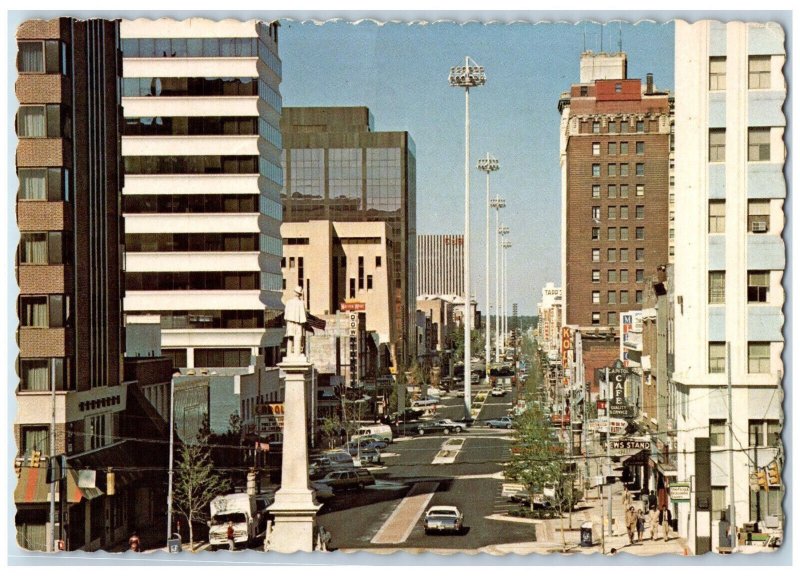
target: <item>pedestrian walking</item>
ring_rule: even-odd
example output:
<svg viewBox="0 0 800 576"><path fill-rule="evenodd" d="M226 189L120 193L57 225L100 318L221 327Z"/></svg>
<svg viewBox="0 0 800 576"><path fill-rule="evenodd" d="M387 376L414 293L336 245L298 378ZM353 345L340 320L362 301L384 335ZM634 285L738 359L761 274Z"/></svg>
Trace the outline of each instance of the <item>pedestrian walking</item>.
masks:
<svg viewBox="0 0 800 576"><path fill-rule="evenodd" d="M227 528L227 534L226 534L229 548L230 552L235 550L235 533L232 521L229 521Z"/></svg>
<svg viewBox="0 0 800 576"><path fill-rule="evenodd" d="M632 496L626 485L623 491L622 499L623 509L626 510L633 504Z"/></svg>
<svg viewBox="0 0 800 576"><path fill-rule="evenodd" d="M137 552L141 552L141 547L140 538L135 530L129 538L129 547L130 551Z"/></svg>
<svg viewBox="0 0 800 576"><path fill-rule="evenodd" d="M640 509L637 513L636 523L637 539L638 543L642 543L645 529L645 519L644 512Z"/></svg>
<svg viewBox="0 0 800 576"><path fill-rule="evenodd" d="M634 542L634 536L636 529L637 515L633 506L629 506L625 512L625 523L627 532L631 546Z"/></svg>
<svg viewBox="0 0 800 576"><path fill-rule="evenodd" d="M651 540L655 540L658 531L659 517L659 511L654 507L649 510L649 517L651 532Z"/></svg>
<svg viewBox="0 0 800 576"><path fill-rule="evenodd" d="M661 525L664 532L664 541L667 542L669 541L671 526L672 517L671 512L666 505L662 505L662 507L659 516L659 522Z"/></svg>
<svg viewBox="0 0 800 576"><path fill-rule="evenodd" d="M647 499L648 509L652 511L653 510L657 510L657 497L653 490L650 490Z"/></svg>

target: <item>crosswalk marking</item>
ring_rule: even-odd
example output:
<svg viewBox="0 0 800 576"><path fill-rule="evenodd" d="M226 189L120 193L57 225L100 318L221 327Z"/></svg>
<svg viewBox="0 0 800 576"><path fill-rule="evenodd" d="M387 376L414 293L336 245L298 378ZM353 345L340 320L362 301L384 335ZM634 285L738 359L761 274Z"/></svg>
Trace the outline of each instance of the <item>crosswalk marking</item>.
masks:
<svg viewBox="0 0 800 576"><path fill-rule="evenodd" d="M417 482L370 541L374 544L397 544L405 542L438 488L439 482Z"/></svg>

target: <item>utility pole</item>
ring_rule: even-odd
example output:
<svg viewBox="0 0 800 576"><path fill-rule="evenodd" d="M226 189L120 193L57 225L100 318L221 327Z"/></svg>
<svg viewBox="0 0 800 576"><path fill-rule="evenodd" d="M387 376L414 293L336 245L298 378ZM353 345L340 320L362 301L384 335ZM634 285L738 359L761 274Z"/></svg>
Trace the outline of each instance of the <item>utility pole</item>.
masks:
<svg viewBox="0 0 800 576"><path fill-rule="evenodd" d="M175 377L173 376L170 383L170 408L169 423L170 427L169 446L168 471L168 485L167 508L167 540L172 539L172 523L173 501L173 486L174 464L174 431L175 427L174 418L174 395Z"/></svg>
<svg viewBox="0 0 800 576"><path fill-rule="evenodd" d="M611 390L609 372L609 368L606 367L605 372L606 394L606 420L607 424L606 447L606 462L607 476L611 476L611 453L610 449L611 441L611 428L610 417L611 395ZM612 524L613 522L613 484L609 484L608 507L608 522L609 536L613 536Z"/></svg>
<svg viewBox="0 0 800 576"><path fill-rule="evenodd" d="M735 549L737 542L736 519L735 509L734 482L734 458L732 417L733 413L732 408L732 400L733 402L732 389L731 358L731 345L729 340L726 345L727 374L728 402L728 442L729 464L729 480L728 478L729 492L730 522L731 547Z"/></svg>

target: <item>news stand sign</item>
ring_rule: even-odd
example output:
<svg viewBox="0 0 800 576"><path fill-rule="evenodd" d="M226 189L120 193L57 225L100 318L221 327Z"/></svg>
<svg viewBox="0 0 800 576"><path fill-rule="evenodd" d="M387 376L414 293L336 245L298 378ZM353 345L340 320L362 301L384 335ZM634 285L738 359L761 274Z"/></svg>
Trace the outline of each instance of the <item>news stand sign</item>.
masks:
<svg viewBox="0 0 800 576"><path fill-rule="evenodd" d="M610 389L609 394L610 399L609 408L609 417L630 419L634 417L634 408L626 402L626 383L630 370L624 367L618 359L608 371ZM598 369L598 380L605 380L605 369Z"/></svg>

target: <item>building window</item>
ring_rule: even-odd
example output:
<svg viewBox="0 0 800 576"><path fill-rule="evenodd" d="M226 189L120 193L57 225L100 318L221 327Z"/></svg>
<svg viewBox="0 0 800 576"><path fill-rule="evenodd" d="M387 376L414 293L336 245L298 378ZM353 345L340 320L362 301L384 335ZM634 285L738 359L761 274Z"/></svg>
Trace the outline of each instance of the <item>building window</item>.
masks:
<svg viewBox="0 0 800 576"><path fill-rule="evenodd" d="M643 291L641 290L636 290L635 293L635 301L638 305L643 303Z"/></svg>
<svg viewBox="0 0 800 576"><path fill-rule="evenodd" d="M592 230L592 240L596 240L595 241L600 239L600 228L598 227L593 227Z"/></svg>
<svg viewBox="0 0 800 576"><path fill-rule="evenodd" d="M710 445L713 447L722 447L727 446L725 442L727 433L727 421L722 419L709 419L709 433Z"/></svg>
<svg viewBox="0 0 800 576"><path fill-rule="evenodd" d="M623 155L627 155L629 152L629 144L626 140L625 142L620 142L620 154Z"/></svg>
<svg viewBox="0 0 800 576"><path fill-rule="evenodd" d="M616 283L617 281L618 276L617 274L617 270L608 270L607 276L608 280L608 283Z"/></svg>
<svg viewBox="0 0 800 576"><path fill-rule="evenodd" d="M609 206L607 210L608 218L610 220L616 219L616 207L614 206Z"/></svg>
<svg viewBox="0 0 800 576"><path fill-rule="evenodd" d="M709 274L709 289L708 304L723 304L725 300L725 283L726 275L725 271L711 271Z"/></svg>
<svg viewBox="0 0 800 576"><path fill-rule="evenodd" d="M607 303L610 305L615 305L617 300L616 295L616 291L608 291L607 296Z"/></svg>
<svg viewBox="0 0 800 576"><path fill-rule="evenodd" d="M637 184L635 190L636 196L640 196L638 197L644 196L645 189L644 184Z"/></svg>
<svg viewBox="0 0 800 576"><path fill-rule="evenodd" d="M596 249L592 249L592 262L600 262L600 249L598 248L594 248Z"/></svg>
<svg viewBox="0 0 800 576"><path fill-rule="evenodd" d="M359 255L358 260L358 289L363 291L364 287L364 278L365 274L364 257Z"/></svg>
<svg viewBox="0 0 800 576"><path fill-rule="evenodd" d="M608 144L607 151L608 155L616 155L617 151L617 143L615 142L608 142ZM611 124L610 122L609 127L610 129L612 122Z"/></svg>
<svg viewBox="0 0 800 576"><path fill-rule="evenodd" d="M636 145L636 154L639 155L643 155L645 152L645 142L641 141L637 141L635 147Z"/></svg>
<svg viewBox="0 0 800 576"><path fill-rule="evenodd" d="M620 233L620 239L621 241L625 241L629 240L629 228L627 227L620 227L619 231Z"/></svg>
<svg viewBox="0 0 800 576"><path fill-rule="evenodd" d="M592 291L592 303L595 304L599 304L600 302L600 291Z"/></svg>
<svg viewBox="0 0 800 576"><path fill-rule="evenodd" d="M372 290L373 288L373 276L371 275L367 275L367 290Z"/></svg>
<svg viewBox="0 0 800 576"><path fill-rule="evenodd" d="M592 325L599 325L600 323L600 312L592 312L592 314L591 321Z"/></svg>
<svg viewBox="0 0 800 576"><path fill-rule="evenodd" d="M62 232L24 232L20 234L19 257L20 264L62 264L64 261L64 253L68 251L64 249Z"/></svg>
<svg viewBox="0 0 800 576"><path fill-rule="evenodd" d="M711 91L726 90L726 57L711 57L709 61L709 90Z"/></svg>
<svg viewBox="0 0 800 576"><path fill-rule="evenodd" d="M607 173L608 177L616 177L617 173L617 169L616 164L608 164L607 167Z"/></svg>
<svg viewBox="0 0 800 576"><path fill-rule="evenodd" d="M595 156L599 156L600 154L600 144L599 142L596 142L592 143L592 155Z"/></svg>
<svg viewBox="0 0 800 576"><path fill-rule="evenodd" d="M19 187L18 194L20 200L61 201L69 201L69 171L61 168L18 168Z"/></svg>
<svg viewBox="0 0 800 576"><path fill-rule="evenodd" d="M725 129L709 129L709 149L708 158L709 162L725 162L725 141L726 133Z"/></svg>
<svg viewBox="0 0 800 576"><path fill-rule="evenodd" d="M600 164L592 164L592 176L595 177L600 177Z"/></svg>
<svg viewBox="0 0 800 576"><path fill-rule="evenodd" d="M620 219L628 219L629 215L629 207L626 205L622 205L624 206L620 206Z"/></svg>
<svg viewBox="0 0 800 576"><path fill-rule="evenodd" d="M638 283L644 282L644 270L642 269L636 269L635 272L635 281Z"/></svg>
<svg viewBox="0 0 800 576"><path fill-rule="evenodd" d="M629 185L627 184L621 184L620 187L620 198L628 198L629 196Z"/></svg>
<svg viewBox="0 0 800 576"><path fill-rule="evenodd" d="M725 342L709 342L708 347L709 364L708 369L709 373L725 373L726 369L725 365L726 361Z"/></svg>
<svg viewBox="0 0 800 576"><path fill-rule="evenodd" d="M635 258L637 262L640 262L644 260L645 249L643 248L636 248L635 251Z"/></svg>
<svg viewBox="0 0 800 576"><path fill-rule="evenodd" d="M636 176L644 176L645 172L645 165L642 163L637 163L636 166Z"/></svg>
<svg viewBox="0 0 800 576"><path fill-rule="evenodd" d="M600 132L600 122L596 121L595 121L593 122L592 123L592 133L597 134L601 133Z"/></svg>
<svg viewBox="0 0 800 576"><path fill-rule="evenodd" d="M600 270L592 270L592 283L599 283L600 281Z"/></svg>
<svg viewBox="0 0 800 576"><path fill-rule="evenodd" d="M781 443L781 429L779 421L775 420L750 420L748 424L749 438L749 447L779 447Z"/></svg>
<svg viewBox="0 0 800 576"><path fill-rule="evenodd" d="M609 312L607 313L608 325L612 326L616 326L618 322L618 319L617 312Z"/></svg>
<svg viewBox="0 0 800 576"><path fill-rule="evenodd" d="M599 221L600 217L600 207L598 206L593 206L591 210L592 218L595 221Z"/></svg>
<svg viewBox="0 0 800 576"><path fill-rule="evenodd" d="M753 89L771 89L771 56L749 56L748 69L749 82L748 83L748 88Z"/></svg>
<svg viewBox="0 0 800 576"><path fill-rule="evenodd" d="M621 290L619 294L619 300L620 304L624 305L629 303L629 291L625 290Z"/></svg>
<svg viewBox="0 0 800 576"><path fill-rule="evenodd" d="M617 186L614 184L609 184L608 187L608 198L612 199L617 197Z"/></svg>
<svg viewBox="0 0 800 576"><path fill-rule="evenodd" d="M764 233L769 231L770 217L770 200L748 200L748 231L755 233Z"/></svg>
<svg viewBox="0 0 800 576"><path fill-rule="evenodd" d="M629 175L629 165L627 164L620 164L620 176L623 177L628 177Z"/></svg>
<svg viewBox="0 0 800 576"><path fill-rule="evenodd" d="M644 206L642 205L637 205L635 209L636 219L640 220L645 218L644 217Z"/></svg>
<svg viewBox="0 0 800 576"><path fill-rule="evenodd" d="M616 133L618 132L617 127L617 122L615 121L611 121L609 122L608 123L608 132L611 133Z"/></svg>
<svg viewBox="0 0 800 576"><path fill-rule="evenodd" d="M607 236L609 241L616 241L617 237L617 230L615 227L611 227L607 229Z"/></svg>
<svg viewBox="0 0 800 576"><path fill-rule="evenodd" d="M89 444L88 449L98 449L106 444L106 414L100 414L89 418L88 426Z"/></svg>
<svg viewBox="0 0 800 576"><path fill-rule="evenodd" d="M643 227L636 227L635 232L635 239L638 240L644 240L645 238L645 228Z"/></svg>
<svg viewBox="0 0 800 576"><path fill-rule="evenodd" d="M51 328L61 328L65 326L69 317L69 299L66 295L52 294L51 295L29 296L19 296L19 317L20 325L26 327Z"/></svg>
<svg viewBox="0 0 800 576"><path fill-rule="evenodd" d="M356 279L354 278L350 278L349 281L349 290L350 298L355 298L356 294Z"/></svg>
<svg viewBox="0 0 800 576"><path fill-rule="evenodd" d="M49 428L46 426L23 426L20 431L21 441L21 455L29 458L34 451L38 452L43 456L49 455Z"/></svg>
<svg viewBox="0 0 800 576"><path fill-rule="evenodd" d="M62 113L60 105L54 104L48 105L25 105L19 107L17 115L17 133L20 138L60 138L66 134L66 116L65 114L62 122Z"/></svg>
<svg viewBox="0 0 800 576"><path fill-rule="evenodd" d="M382 257L380 256L376 256L375 259L375 267L378 268L382 267Z"/></svg>
<svg viewBox="0 0 800 576"><path fill-rule="evenodd" d="M621 82L617 82L616 84L615 82L615 93L621 93L622 91L622 84Z"/></svg>
<svg viewBox="0 0 800 576"><path fill-rule="evenodd" d="M610 262L616 262L616 249L607 249L607 261Z"/></svg>
<svg viewBox="0 0 800 576"><path fill-rule="evenodd" d="M748 271L748 302L753 303L764 303L768 302L769 286L770 276L768 271Z"/></svg>
<svg viewBox="0 0 800 576"><path fill-rule="evenodd" d="M770 373L770 342L748 342L748 373Z"/></svg>
<svg viewBox="0 0 800 576"><path fill-rule="evenodd" d="M600 185L592 185L592 198L599 198L600 196Z"/></svg>
<svg viewBox="0 0 800 576"><path fill-rule="evenodd" d="M620 262L626 262L628 261L628 257L629 251L627 248L622 248L619 250Z"/></svg>
<svg viewBox="0 0 800 576"><path fill-rule="evenodd" d="M640 120L639 120L637 121L636 122L636 131L637 133L641 133L645 131L645 125L644 121Z"/></svg>
<svg viewBox="0 0 800 576"><path fill-rule="evenodd" d="M726 487L716 487L712 486L711 489L711 521L720 521L724 514L727 518L728 508L728 501L726 497Z"/></svg>
<svg viewBox="0 0 800 576"><path fill-rule="evenodd" d="M725 233L725 200L709 200L709 216L708 233Z"/></svg>
<svg viewBox="0 0 800 576"><path fill-rule="evenodd" d="M629 281L629 273L628 269L623 269L619 271L620 283L628 283Z"/></svg>
<svg viewBox="0 0 800 576"><path fill-rule="evenodd" d="M18 43L17 66L18 71L23 74L60 73L65 73L66 55L64 44L56 40L49 40L47 41L27 41Z"/></svg>
<svg viewBox="0 0 800 576"><path fill-rule="evenodd" d="M748 128L748 161L770 161L770 128Z"/></svg>

